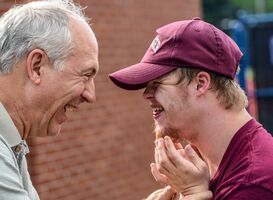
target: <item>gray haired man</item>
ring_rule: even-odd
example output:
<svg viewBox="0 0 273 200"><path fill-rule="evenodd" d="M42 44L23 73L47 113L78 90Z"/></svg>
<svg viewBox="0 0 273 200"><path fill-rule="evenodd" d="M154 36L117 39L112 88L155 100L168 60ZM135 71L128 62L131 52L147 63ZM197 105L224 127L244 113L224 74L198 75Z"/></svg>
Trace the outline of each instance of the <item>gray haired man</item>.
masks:
<svg viewBox="0 0 273 200"><path fill-rule="evenodd" d="M95 97L94 78L98 70L98 48L97 41L82 12L81 7L68 0L38 1L16 6L5 13L0 19L0 138L0 199L11 200L35 200L39 199L38 195L31 182L27 168L25 154L29 152L25 141L27 137L53 136L59 134L62 123L67 120L67 111L77 109L82 102L94 103Z"/></svg>

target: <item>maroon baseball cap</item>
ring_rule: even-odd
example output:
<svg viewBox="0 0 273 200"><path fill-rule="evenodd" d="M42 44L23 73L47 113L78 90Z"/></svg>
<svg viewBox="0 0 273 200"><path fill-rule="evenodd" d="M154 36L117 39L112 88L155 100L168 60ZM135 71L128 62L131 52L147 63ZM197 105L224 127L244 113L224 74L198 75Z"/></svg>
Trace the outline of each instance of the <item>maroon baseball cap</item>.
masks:
<svg viewBox="0 0 273 200"><path fill-rule="evenodd" d="M128 67L117 71L109 75L110 79L118 86L124 89L131 90L137 90L145 87L149 81L156 79L178 68L195 68L207 71L211 71L229 78L234 79L240 59L243 55L239 48L233 40L223 32L212 25L203 21L199 18L195 18L192 20L177 21L157 29L156 36L140 63Z"/></svg>

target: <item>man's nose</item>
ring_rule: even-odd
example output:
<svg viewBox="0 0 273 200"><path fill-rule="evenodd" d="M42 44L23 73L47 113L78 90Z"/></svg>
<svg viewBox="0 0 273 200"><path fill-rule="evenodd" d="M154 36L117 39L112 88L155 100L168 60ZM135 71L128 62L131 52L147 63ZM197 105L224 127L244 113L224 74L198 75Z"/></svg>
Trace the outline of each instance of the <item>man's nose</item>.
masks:
<svg viewBox="0 0 273 200"><path fill-rule="evenodd" d="M143 93L143 98L147 100L154 98L155 88L151 86L148 85L145 89Z"/></svg>
<svg viewBox="0 0 273 200"><path fill-rule="evenodd" d="M85 88L82 94L82 97L89 103L94 103L96 101L95 88L94 81L92 80L90 80L85 83Z"/></svg>

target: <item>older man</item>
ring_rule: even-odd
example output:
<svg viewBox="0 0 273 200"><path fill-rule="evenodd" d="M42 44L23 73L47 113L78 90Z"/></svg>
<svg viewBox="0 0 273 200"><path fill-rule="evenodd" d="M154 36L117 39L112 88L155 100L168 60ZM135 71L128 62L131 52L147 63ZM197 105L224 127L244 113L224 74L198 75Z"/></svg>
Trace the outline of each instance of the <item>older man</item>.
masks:
<svg viewBox="0 0 273 200"><path fill-rule="evenodd" d="M0 199L11 200L35 200L40 199L31 182L27 168L25 154L29 152L25 140L30 137L51 136L58 135L62 125L67 119L67 111L77 109L82 102L93 103L95 98L94 78L98 70L98 47L96 39L83 14L81 7L75 5L72 1L64 0L54 0L50 1L38 1L16 6L5 13L0 19L0 102Z"/></svg>
<svg viewBox="0 0 273 200"><path fill-rule="evenodd" d="M155 152L155 163L151 164L152 173L157 181L169 185L164 189L152 194L148 200L171 200L175 193L180 194L182 199L211 199L213 193L213 200L250 200L273 199L273 137L256 120L252 118L246 110L247 99L243 91L234 79L242 54L237 45L224 33L212 25L197 18L195 19L175 22L158 29L156 37L140 63L110 74L112 81L121 88L132 90L146 88L143 95L145 99L149 101L153 111L153 116L155 123L155 131L157 136ZM184 148L177 142L182 139L188 140L189 145Z"/></svg>

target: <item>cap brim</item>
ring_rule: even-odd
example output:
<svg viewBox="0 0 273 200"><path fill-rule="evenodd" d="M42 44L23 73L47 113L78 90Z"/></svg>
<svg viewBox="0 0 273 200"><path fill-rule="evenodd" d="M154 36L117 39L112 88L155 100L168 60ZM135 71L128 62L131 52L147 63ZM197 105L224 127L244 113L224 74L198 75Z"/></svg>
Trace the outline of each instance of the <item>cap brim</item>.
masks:
<svg viewBox="0 0 273 200"><path fill-rule="evenodd" d="M176 69L177 67L170 66L166 65L162 65L147 63L139 63L123 69L122 69L110 74L109 76L112 81L119 87L128 90L136 90L144 88L147 84L148 82L158 78Z"/></svg>

